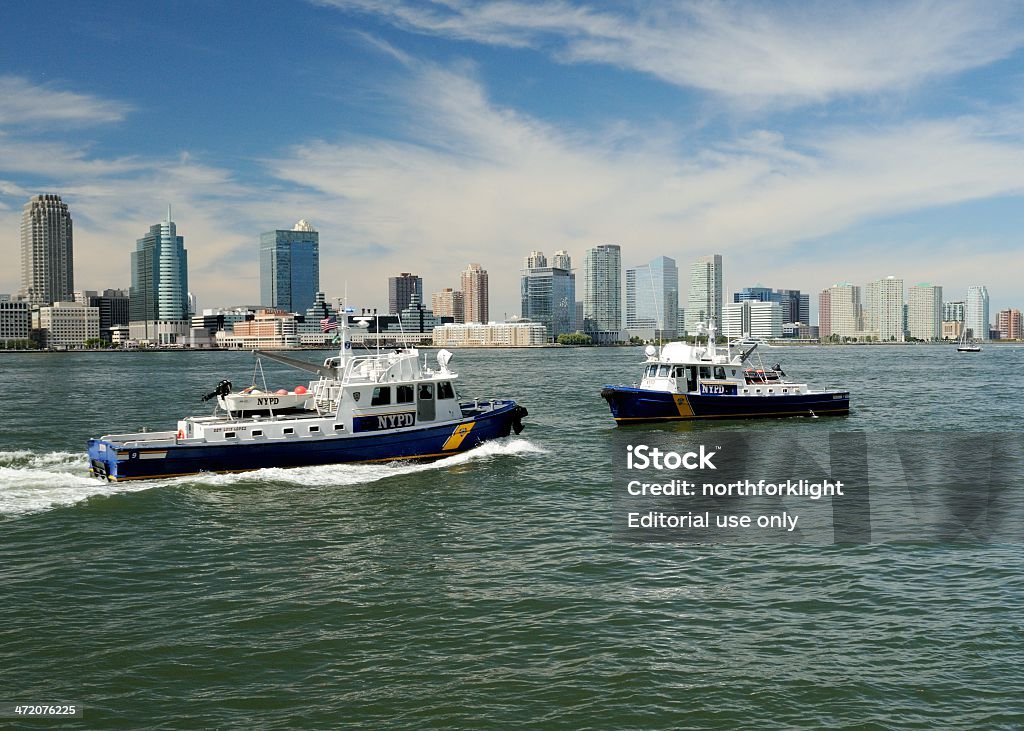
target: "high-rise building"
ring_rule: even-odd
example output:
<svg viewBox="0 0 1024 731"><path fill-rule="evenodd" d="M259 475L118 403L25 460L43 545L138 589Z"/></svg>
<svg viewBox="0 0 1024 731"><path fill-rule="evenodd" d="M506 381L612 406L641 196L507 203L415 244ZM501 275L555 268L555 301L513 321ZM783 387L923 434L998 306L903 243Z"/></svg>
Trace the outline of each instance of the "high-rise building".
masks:
<svg viewBox="0 0 1024 731"><path fill-rule="evenodd" d="M773 292L772 301L780 302L782 318L784 323L793 323L798 322L809 325L810 315L809 295L803 294L800 290L784 289L778 289Z"/></svg>
<svg viewBox="0 0 1024 731"><path fill-rule="evenodd" d="M277 230L260 234L260 276L261 304L265 307L293 313L301 313L314 304L316 293L320 290L319 273L319 233L304 219L297 222L292 230Z"/></svg>
<svg viewBox="0 0 1024 731"><path fill-rule="evenodd" d="M968 330L968 336L977 340L989 341L990 322L989 311L989 297L987 289L983 284L968 287L965 312L965 325Z"/></svg>
<svg viewBox="0 0 1024 731"><path fill-rule="evenodd" d="M465 323L465 301L464 292L450 288L445 288L441 291L432 294L431 308L435 315L449 317L453 318L455 323L460 324Z"/></svg>
<svg viewBox="0 0 1024 731"><path fill-rule="evenodd" d="M721 322L723 299L722 268L722 256L718 254L701 257L691 265L691 275L686 310L686 329L688 333L696 333L699 325L707 325L712 318L717 323Z"/></svg>
<svg viewBox="0 0 1024 731"><path fill-rule="evenodd" d="M388 281L389 314L399 314L408 308L415 297L417 302L422 306L423 301L423 283L421 277L404 271L398 277L390 277Z"/></svg>
<svg viewBox="0 0 1024 731"><path fill-rule="evenodd" d="M88 295L84 302L87 306L96 307L99 313L99 338L106 342L110 342L112 338L111 328L117 325L126 326L130 324L130 295L128 291L117 289L105 289L102 294L93 292Z"/></svg>
<svg viewBox="0 0 1024 731"><path fill-rule="evenodd" d="M621 247L616 244L606 244L593 247L586 252L584 262L584 330L593 337L595 342L613 342L619 340L622 322L621 279L622 275L621 256Z"/></svg>
<svg viewBox="0 0 1024 731"><path fill-rule="evenodd" d="M822 339L826 339L833 334L831 319L831 289L826 289L819 293L819 335Z"/></svg>
<svg viewBox="0 0 1024 731"><path fill-rule="evenodd" d="M828 336L849 337L858 337L862 334L863 326L863 315L861 301L861 291L859 287L845 283L834 284L828 291L828 302L829 308L828 325L829 329ZM827 337L820 322L820 337Z"/></svg>
<svg viewBox="0 0 1024 731"><path fill-rule="evenodd" d="M924 283L908 288L908 318L907 329L911 338L927 341L942 339L942 318L943 312L942 287Z"/></svg>
<svg viewBox="0 0 1024 731"><path fill-rule="evenodd" d="M740 291L733 294L733 302L737 303L745 301L773 301L773 293L770 287L757 286L753 287L745 287Z"/></svg>
<svg viewBox="0 0 1024 731"><path fill-rule="evenodd" d="M23 207L21 226L21 264L22 284L21 297L35 306L46 305L61 301L71 301L74 288L73 259L73 226L68 207L57 194L40 194L32 197Z"/></svg>
<svg viewBox="0 0 1024 731"><path fill-rule="evenodd" d="M1022 333L1022 314L1020 310L1016 309L1006 309L1000 311L997 316L997 328L1000 334L1000 339L1018 340L1024 337Z"/></svg>
<svg viewBox="0 0 1024 731"><path fill-rule="evenodd" d="M558 250L553 256L551 262L551 266L557 268L571 271L572 269L571 257L567 250Z"/></svg>
<svg viewBox="0 0 1024 731"><path fill-rule="evenodd" d="M874 335L881 341L896 341L901 342L905 340L904 316L904 280L892 276L868 283L865 289L864 320L864 330Z"/></svg>
<svg viewBox="0 0 1024 731"><path fill-rule="evenodd" d="M661 255L644 265L626 269L626 328L630 336L637 336L646 339L672 339L677 336L678 298L678 272L675 260Z"/></svg>
<svg viewBox="0 0 1024 731"><path fill-rule="evenodd" d="M524 270L547 267L548 264L546 256L540 251L534 250L524 259Z"/></svg>
<svg viewBox="0 0 1024 731"><path fill-rule="evenodd" d="M547 329L550 339L555 340L560 334L569 334L575 332L577 325L575 318L575 276L570 270L552 266L546 266L546 258L539 252L533 252L525 259L524 264L545 262L542 266L526 267L521 278L521 316L535 322L542 323ZM567 256L559 259L560 263L571 263Z"/></svg>
<svg viewBox="0 0 1024 731"><path fill-rule="evenodd" d="M187 255L182 236L177 235L175 222L171 220L169 208L168 217L164 222L151 226L148 234L137 241L136 251L132 253L132 285L130 291L130 316L132 321L186 319L188 315L188 278Z"/></svg>
<svg viewBox="0 0 1024 731"><path fill-rule="evenodd" d="M964 322L966 314L966 303L963 301L954 301L952 302L944 302L942 308L942 320L946 322Z"/></svg>
<svg viewBox="0 0 1024 731"><path fill-rule="evenodd" d="M471 323L489 323L489 285L488 272L476 263L471 263L461 274L461 284L464 300L464 321Z"/></svg>

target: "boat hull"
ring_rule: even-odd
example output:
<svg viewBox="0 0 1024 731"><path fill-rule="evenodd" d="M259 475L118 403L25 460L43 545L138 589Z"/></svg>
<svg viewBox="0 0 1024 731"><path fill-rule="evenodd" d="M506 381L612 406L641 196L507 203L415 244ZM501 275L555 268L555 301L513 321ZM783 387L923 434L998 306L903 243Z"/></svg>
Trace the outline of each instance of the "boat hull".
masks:
<svg viewBox="0 0 1024 731"><path fill-rule="evenodd" d="M632 423L679 420L766 418L793 416L844 415L849 413L849 393L844 391L827 391L794 395L778 394L770 396L691 394L680 394L629 387L606 385L600 395L606 400L617 423Z"/></svg>
<svg viewBox="0 0 1024 731"><path fill-rule="evenodd" d="M458 422L383 433L271 440L252 443L221 444L182 442L173 437L128 445L98 438L89 440L88 451L92 475L112 481L152 479L204 473L241 472L267 468L285 468L359 462L382 462L410 459L436 459L467 451L484 442L508 436L514 428L518 434L525 411L513 401L504 401L489 410L470 415Z"/></svg>

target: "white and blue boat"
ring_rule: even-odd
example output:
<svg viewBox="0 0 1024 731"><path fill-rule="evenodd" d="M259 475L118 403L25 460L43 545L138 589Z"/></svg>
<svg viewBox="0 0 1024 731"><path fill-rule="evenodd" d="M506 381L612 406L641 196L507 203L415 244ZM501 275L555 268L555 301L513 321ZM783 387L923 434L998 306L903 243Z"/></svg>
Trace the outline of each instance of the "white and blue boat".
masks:
<svg viewBox="0 0 1024 731"><path fill-rule="evenodd" d="M110 481L138 480L196 474L345 463L441 458L471 449L484 442L521 433L527 410L510 399L461 401L455 390L456 373L448 369L452 354L444 349L437 353L436 367L428 366L415 348L396 348L386 352L352 355L346 318L342 318L340 355L328 359L320 366L274 353L257 351L260 355L315 374L319 377L292 391L258 391L251 388L233 393L231 382L224 380L203 400L216 400L213 414L179 419L176 430L111 434L88 440L88 455L92 475Z"/></svg>
<svg viewBox="0 0 1024 731"><path fill-rule="evenodd" d="M717 345L713 323L705 343L671 342L659 349L648 345L642 378L639 384L628 386L605 385L601 392L618 424L680 420L719 419L741 419L763 417L841 415L849 413L849 391L833 389L812 389L807 384L790 381L778 364L769 369L752 366L750 359L759 344L747 341Z"/></svg>

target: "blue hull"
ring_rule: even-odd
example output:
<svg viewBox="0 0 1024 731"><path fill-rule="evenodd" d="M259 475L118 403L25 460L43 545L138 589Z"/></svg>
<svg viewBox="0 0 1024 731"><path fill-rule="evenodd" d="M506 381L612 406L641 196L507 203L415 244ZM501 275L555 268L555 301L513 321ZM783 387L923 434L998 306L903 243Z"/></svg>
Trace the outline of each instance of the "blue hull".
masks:
<svg viewBox="0 0 1024 731"><path fill-rule="evenodd" d="M849 413L849 393L842 391L827 391L812 394L757 396L694 394L676 394L665 391L653 391L630 387L606 385L600 395L608 401L612 414L617 423L627 423L674 420L765 418L772 417L823 415L844 415Z"/></svg>
<svg viewBox="0 0 1024 731"><path fill-rule="evenodd" d="M527 413L513 401L506 401L489 412L468 416L458 423L449 423L381 434L375 433L352 436L329 436L244 444L219 445L178 443L173 439L155 441L130 447L99 439L89 439L88 452L92 475L114 481L162 478L210 472L240 472L268 468L284 468L358 462L383 462L396 460L441 458L466 451L486 441L508 436L515 425L517 433L521 428L519 421ZM470 430L461 439L455 431L471 424Z"/></svg>

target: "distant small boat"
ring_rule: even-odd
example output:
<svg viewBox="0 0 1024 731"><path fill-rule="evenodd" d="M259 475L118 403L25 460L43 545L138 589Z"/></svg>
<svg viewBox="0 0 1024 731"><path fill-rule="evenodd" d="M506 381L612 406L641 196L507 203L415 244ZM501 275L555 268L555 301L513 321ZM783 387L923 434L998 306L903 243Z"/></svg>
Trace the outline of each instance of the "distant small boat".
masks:
<svg viewBox="0 0 1024 731"><path fill-rule="evenodd" d="M981 352L982 349L980 345L968 340L967 337L967 329L963 328L957 347L957 352Z"/></svg>

